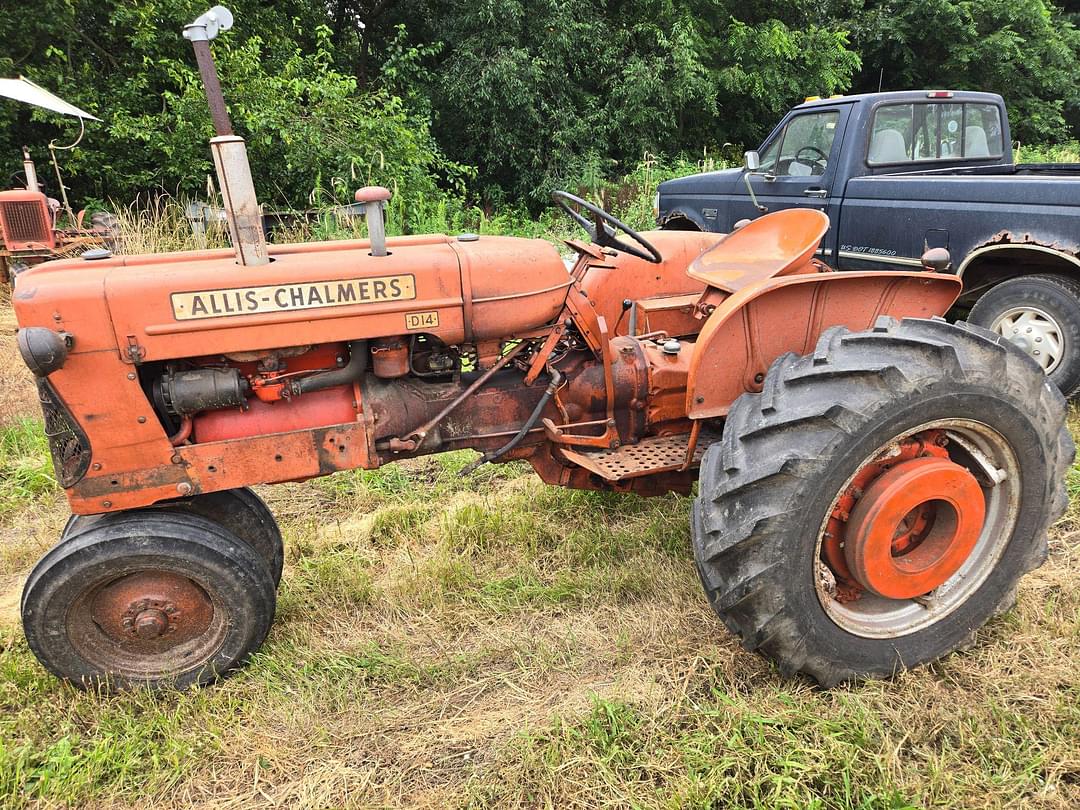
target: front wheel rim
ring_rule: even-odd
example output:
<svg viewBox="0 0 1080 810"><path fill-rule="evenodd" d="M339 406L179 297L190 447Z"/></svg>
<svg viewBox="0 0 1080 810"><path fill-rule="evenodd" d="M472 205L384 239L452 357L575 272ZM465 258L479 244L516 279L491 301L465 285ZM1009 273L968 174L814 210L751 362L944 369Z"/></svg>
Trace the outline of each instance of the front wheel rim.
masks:
<svg viewBox="0 0 1080 810"><path fill-rule="evenodd" d="M991 329L1019 347L1042 367L1046 374L1052 374L1060 365L1064 354L1064 332L1057 320L1043 310L1030 306L1022 306L1012 308L998 316L991 325Z"/></svg>
<svg viewBox="0 0 1080 810"><path fill-rule="evenodd" d="M74 601L67 613L64 629L70 643L80 656L102 672L129 680L153 681L176 676L205 664L221 647L229 630L228 614L212 594L212 589L181 572L163 568L146 567L117 577L103 578L85 588Z"/></svg>
<svg viewBox="0 0 1080 810"><path fill-rule="evenodd" d="M857 636L869 638L893 638L908 635L933 625L963 606L992 573L1010 541L1018 516L1020 485L1019 463L1008 441L996 430L978 421L962 419L945 419L926 423L898 436L869 455L841 487L827 510L819 531L814 556L814 582L819 601L834 624ZM859 517L856 509L844 512L845 504L850 505L853 485L870 465L881 464L913 437L944 437L937 455L947 454L951 463L968 471L976 481L984 500L984 519L965 556L932 591L903 598L888 598L866 586L845 563L852 555L837 547L837 525L843 532L851 516ZM969 500L968 516L977 515Z"/></svg>

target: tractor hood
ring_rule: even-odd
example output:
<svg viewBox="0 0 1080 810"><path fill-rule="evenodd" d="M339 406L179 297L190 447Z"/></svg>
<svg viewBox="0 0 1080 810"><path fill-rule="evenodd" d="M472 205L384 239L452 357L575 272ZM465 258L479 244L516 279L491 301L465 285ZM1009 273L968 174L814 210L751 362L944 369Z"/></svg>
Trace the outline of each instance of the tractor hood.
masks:
<svg viewBox="0 0 1080 810"><path fill-rule="evenodd" d="M126 362L143 362L329 342L420 333L434 335L449 345L512 337L553 321L563 306L571 278L555 246L545 240L502 237L451 237L436 235L389 239L387 256L373 257L368 240L272 246L270 263L259 267L239 267L232 251L218 250L89 260L64 260L40 265L20 275L14 302L20 326L60 327L73 338L73 352L115 344ZM95 311L109 313L98 321L83 314ZM100 333L111 321L110 340Z"/></svg>

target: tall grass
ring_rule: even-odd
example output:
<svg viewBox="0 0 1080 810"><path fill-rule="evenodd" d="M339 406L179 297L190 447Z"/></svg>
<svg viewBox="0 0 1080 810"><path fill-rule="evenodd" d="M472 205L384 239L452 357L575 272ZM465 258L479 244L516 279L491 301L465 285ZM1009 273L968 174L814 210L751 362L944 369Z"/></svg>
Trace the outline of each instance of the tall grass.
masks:
<svg viewBox="0 0 1080 810"><path fill-rule="evenodd" d="M47 441L40 420L25 417L0 430L0 518L23 507L29 502L57 491L58 487L52 468Z"/></svg>
<svg viewBox="0 0 1080 810"><path fill-rule="evenodd" d="M1055 145L1018 145L1014 152L1014 160L1018 163L1080 163L1080 141L1072 141Z"/></svg>
<svg viewBox="0 0 1080 810"><path fill-rule="evenodd" d="M129 255L194 250L228 246L228 236L224 223L209 222L203 234L195 233L186 215L187 201L167 196L148 196L139 198L127 205L112 205L116 216L114 247L115 252Z"/></svg>
<svg viewBox="0 0 1080 810"><path fill-rule="evenodd" d="M579 235L577 227L553 204L537 213L522 204L494 208L468 199L462 193L445 191L428 196L393 193L385 211L387 235L476 232L482 234L551 239L556 242ZM566 183L566 190L597 203L635 229L644 230L654 227L653 201L658 185L666 179L733 165L730 156L704 155L700 161L668 161L647 153L623 175L610 179L598 171ZM228 234L223 222L209 222L205 234L194 234L186 215L186 206L192 201L163 196L138 199L127 205L113 205L117 219L116 251L130 255L228 246ZM278 244L367 238L365 218L347 214L332 193L316 188L309 199L319 212L314 215L302 211L290 224L275 229L271 237ZM211 205L220 206L220 200L211 200Z"/></svg>

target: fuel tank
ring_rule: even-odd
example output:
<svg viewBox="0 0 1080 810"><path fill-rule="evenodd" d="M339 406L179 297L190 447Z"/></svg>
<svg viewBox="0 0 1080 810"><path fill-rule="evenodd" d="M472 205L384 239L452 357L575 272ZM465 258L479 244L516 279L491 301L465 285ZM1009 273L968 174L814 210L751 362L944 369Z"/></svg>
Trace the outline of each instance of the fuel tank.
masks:
<svg viewBox="0 0 1080 810"><path fill-rule="evenodd" d="M231 250L219 250L111 258L93 261L75 259L42 264L19 276L16 306L20 326L49 325L56 317L85 309L87 292L104 296L111 323L85 326L110 332L89 342L113 341L125 362L146 362L204 355L420 333L432 334L448 344L508 338L551 322L562 308L571 279L556 247L545 240L482 236L478 238L438 236L397 237L387 241L389 256L372 257L366 240L270 246L271 263L256 267L239 267ZM74 335L77 352L81 335Z"/></svg>

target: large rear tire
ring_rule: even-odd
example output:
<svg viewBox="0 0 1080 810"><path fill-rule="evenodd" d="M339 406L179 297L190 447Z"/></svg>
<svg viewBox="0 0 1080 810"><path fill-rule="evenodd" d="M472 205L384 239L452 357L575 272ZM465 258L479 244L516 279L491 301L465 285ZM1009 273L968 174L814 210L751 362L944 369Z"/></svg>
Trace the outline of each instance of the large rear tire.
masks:
<svg viewBox="0 0 1080 810"><path fill-rule="evenodd" d="M776 661L785 675L802 671L826 686L853 679L885 676L935 659L970 644L978 627L1014 603L1018 579L1046 559L1046 530L1066 509L1065 474L1075 452L1064 423L1066 403L1038 366L1007 341L980 328L938 320L882 320L869 332L853 333L838 327L824 332L812 356L784 355L771 365L762 393L739 397L728 415L722 442L711 446L703 460L692 528L695 557L704 588L715 611L746 647Z"/></svg>
<svg viewBox="0 0 1080 810"><path fill-rule="evenodd" d="M210 682L240 665L262 644L272 623L275 607L275 584L263 559L241 539L202 517L147 510L105 516L54 547L36 565L25 584L22 601L23 626L29 647L48 671L77 685L110 690L142 686L183 688Z"/></svg>

